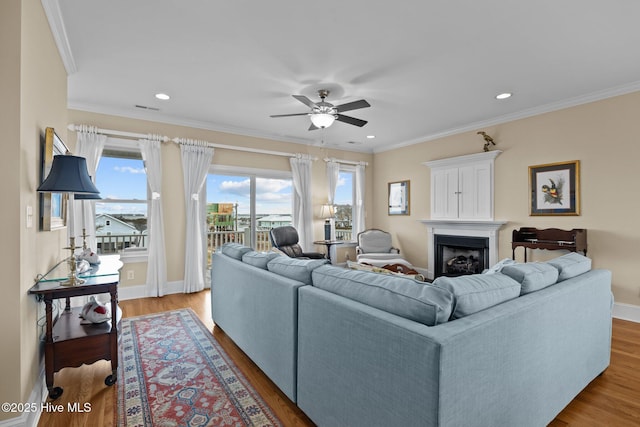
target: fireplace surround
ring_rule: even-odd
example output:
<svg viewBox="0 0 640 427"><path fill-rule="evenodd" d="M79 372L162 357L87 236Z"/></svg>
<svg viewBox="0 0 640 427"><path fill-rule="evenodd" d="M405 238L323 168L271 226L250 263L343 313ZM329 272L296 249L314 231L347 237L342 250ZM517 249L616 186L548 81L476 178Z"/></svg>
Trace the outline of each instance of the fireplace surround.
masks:
<svg viewBox="0 0 640 427"><path fill-rule="evenodd" d="M428 233L427 250L429 263L427 275L429 279L433 279L437 277L436 246L436 239L441 240L443 236L469 238L469 242L474 238L479 238L486 239L486 243L483 243L484 248L484 252L483 256L484 264L481 268L488 268L498 262L498 238L500 228L508 221L487 221L437 220L419 220L427 227Z"/></svg>

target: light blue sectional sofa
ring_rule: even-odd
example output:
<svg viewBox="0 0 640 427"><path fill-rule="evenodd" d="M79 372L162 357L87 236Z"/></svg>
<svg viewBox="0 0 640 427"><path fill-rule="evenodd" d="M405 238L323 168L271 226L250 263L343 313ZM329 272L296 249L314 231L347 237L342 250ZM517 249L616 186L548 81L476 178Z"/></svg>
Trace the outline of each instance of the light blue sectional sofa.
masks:
<svg viewBox="0 0 640 427"><path fill-rule="evenodd" d="M405 278L339 268L317 260L296 260L271 254L260 254L238 245L228 245L212 257L212 320L319 426L545 426L594 378L604 371L609 363L611 335L611 272L591 268L590 259L570 253L549 262L507 265L499 273L438 279L431 285Z"/></svg>

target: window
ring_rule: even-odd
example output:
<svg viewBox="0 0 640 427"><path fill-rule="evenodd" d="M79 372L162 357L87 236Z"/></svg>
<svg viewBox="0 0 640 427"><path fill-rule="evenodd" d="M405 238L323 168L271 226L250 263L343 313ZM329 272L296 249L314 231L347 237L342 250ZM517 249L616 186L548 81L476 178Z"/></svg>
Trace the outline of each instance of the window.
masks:
<svg viewBox="0 0 640 427"><path fill-rule="evenodd" d="M340 165L340 170L338 182L334 199L334 204L336 209L335 220L335 232L337 240L354 241L353 228L352 213L355 195L355 172L354 168L346 165Z"/></svg>
<svg viewBox="0 0 640 427"><path fill-rule="evenodd" d="M207 197L207 226L208 230L207 243L210 263L210 255L217 248L226 242L236 242L250 246L259 251L268 251L271 247L268 232L273 227L292 224L292 182L290 172L230 168L216 166L208 176L206 181Z"/></svg>
<svg viewBox="0 0 640 427"><path fill-rule="evenodd" d="M105 148L101 157L96 174L96 184L100 190L102 199L96 202L95 233L97 241L97 251L102 254L115 253L127 248L146 248L148 243L147 221L148 205L148 191L147 178L140 152L135 144L129 141L125 148Z"/></svg>

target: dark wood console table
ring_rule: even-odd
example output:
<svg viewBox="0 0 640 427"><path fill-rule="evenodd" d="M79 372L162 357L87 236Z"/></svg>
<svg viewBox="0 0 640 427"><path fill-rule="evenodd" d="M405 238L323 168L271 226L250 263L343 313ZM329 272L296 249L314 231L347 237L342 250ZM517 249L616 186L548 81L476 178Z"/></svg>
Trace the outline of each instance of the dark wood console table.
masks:
<svg viewBox="0 0 640 427"><path fill-rule="evenodd" d="M46 323L45 352L45 370L46 382L50 399L57 399L64 390L60 387L54 387L54 373L65 367L78 367L84 364L90 364L100 360L111 360L112 373L105 380L105 385L112 386L117 381L118 353L117 294L119 279L118 270L123 263L116 261L113 266L121 265L113 269L113 273L94 277L88 276L84 284L73 286L61 286L59 281L39 281L28 291L45 303ZM100 324L81 324L79 316L82 307L70 308L70 297L109 293L111 305L111 320ZM62 298L66 299L65 309L57 318L53 320L53 300ZM105 265L99 268L104 271Z"/></svg>
<svg viewBox="0 0 640 427"><path fill-rule="evenodd" d="M518 247L524 247L524 262L527 262L527 248L534 249L561 250L567 250L573 252L582 252L586 257L587 249L587 229L582 229L562 230L557 228L539 229L531 227L523 227L518 230L513 230L512 239L512 259L515 259L515 249Z"/></svg>

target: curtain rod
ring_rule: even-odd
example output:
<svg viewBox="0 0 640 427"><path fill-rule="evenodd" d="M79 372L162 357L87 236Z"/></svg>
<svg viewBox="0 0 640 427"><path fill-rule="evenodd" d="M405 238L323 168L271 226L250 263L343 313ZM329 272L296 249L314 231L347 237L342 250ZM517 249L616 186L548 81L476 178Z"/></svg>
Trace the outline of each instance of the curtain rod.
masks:
<svg viewBox="0 0 640 427"><path fill-rule="evenodd" d="M184 138L175 138L171 139L166 136L151 134L146 134L112 130L98 128L97 126L69 124L67 127L70 131L96 133L107 135L137 139L143 139L158 140L164 142L172 141L175 143L188 143L188 141L197 141ZM294 153L267 150L245 147L235 146L208 142L207 145L210 147L255 153L289 157L304 157L305 155ZM316 157L308 156L312 160L317 160Z"/></svg>
<svg viewBox="0 0 640 427"><path fill-rule="evenodd" d="M231 150L240 151L263 154L287 157L295 157L306 156L295 153L284 152L268 150L246 147L228 145L224 144L214 143L208 143L208 146L215 148L227 149ZM180 138L173 138L172 141L179 144L187 143L188 139ZM317 160L317 158L309 156L310 160Z"/></svg>
<svg viewBox="0 0 640 427"><path fill-rule="evenodd" d="M168 142L170 137L161 135L153 134L146 134L129 132L113 130L103 129L99 128L95 126L86 125L82 125L68 124L67 129L72 131L79 132L96 133L111 136L125 137L128 138L139 139L158 140L164 142Z"/></svg>
<svg viewBox="0 0 640 427"><path fill-rule="evenodd" d="M334 158L325 158L324 161L327 162L335 162L343 164L357 165L361 165L368 166L368 163L363 161L356 161L342 160Z"/></svg>

